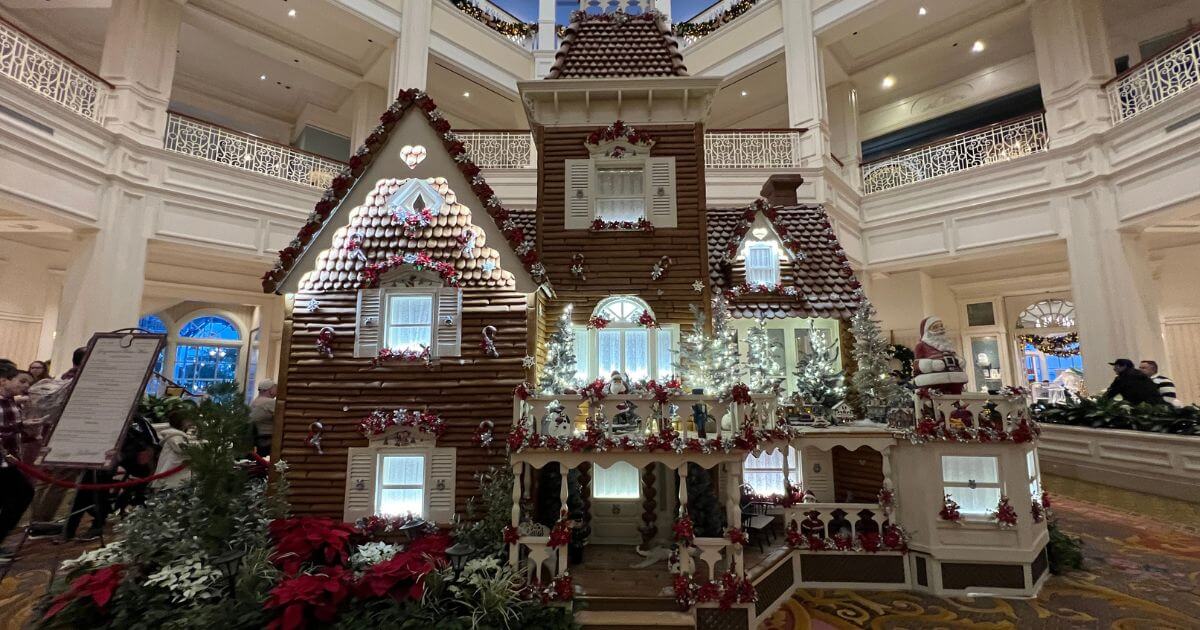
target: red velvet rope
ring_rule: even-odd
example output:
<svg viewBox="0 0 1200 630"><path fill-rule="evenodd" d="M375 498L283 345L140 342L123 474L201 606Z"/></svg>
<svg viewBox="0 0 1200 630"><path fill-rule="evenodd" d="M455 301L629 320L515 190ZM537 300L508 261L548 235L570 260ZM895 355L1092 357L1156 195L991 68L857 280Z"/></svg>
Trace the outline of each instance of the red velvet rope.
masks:
<svg viewBox="0 0 1200 630"><path fill-rule="evenodd" d="M125 481L104 484L90 483L79 483L54 477L40 469L29 465L9 455L7 459L9 463L30 476L40 481L59 487L93 491L127 488L145 484L174 475L185 469L187 465L183 464L163 472L143 478L133 478Z"/></svg>

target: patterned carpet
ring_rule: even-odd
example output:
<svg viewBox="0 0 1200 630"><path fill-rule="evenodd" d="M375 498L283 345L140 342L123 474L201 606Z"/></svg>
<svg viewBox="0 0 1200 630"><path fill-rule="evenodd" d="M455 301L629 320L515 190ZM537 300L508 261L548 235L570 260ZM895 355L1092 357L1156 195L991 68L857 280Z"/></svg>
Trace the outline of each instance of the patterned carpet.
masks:
<svg viewBox="0 0 1200 630"><path fill-rule="evenodd" d="M1085 570L1051 578L1036 599L1022 600L989 598L949 599L904 592L832 591L799 591L766 625L771 630L865 628L967 628L976 629L1027 628L1200 629L1200 533L1194 504L1156 502L1147 510L1139 495L1078 482L1058 484L1047 478L1046 486L1057 489L1055 511L1064 530L1084 540ZM42 540L29 543L12 573L0 583L0 628L26 628L33 618L33 607L59 560L76 556L97 543L58 545ZM1103 506L1084 500L1097 495L1110 500Z"/></svg>

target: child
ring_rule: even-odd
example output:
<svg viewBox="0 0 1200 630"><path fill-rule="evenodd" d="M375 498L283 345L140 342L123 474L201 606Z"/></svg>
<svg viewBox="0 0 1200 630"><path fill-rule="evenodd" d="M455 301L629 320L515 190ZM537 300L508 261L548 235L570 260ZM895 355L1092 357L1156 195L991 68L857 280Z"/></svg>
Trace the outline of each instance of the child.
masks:
<svg viewBox="0 0 1200 630"><path fill-rule="evenodd" d="M33 381L33 376L16 368L15 364L5 359L0 359L0 457L4 457L0 462L0 544L18 523L33 498L33 486L23 473L8 461L7 455L21 460L24 435L22 404ZM0 548L0 564L11 562L13 553Z"/></svg>
<svg viewBox="0 0 1200 630"><path fill-rule="evenodd" d="M177 411L168 418L169 428L163 430L160 435L160 450L155 474L160 474L185 463L188 459L187 448L191 441L188 431L193 427L190 415L181 411ZM191 477L190 470L185 469L173 475L153 482L154 488L160 490L177 488Z"/></svg>

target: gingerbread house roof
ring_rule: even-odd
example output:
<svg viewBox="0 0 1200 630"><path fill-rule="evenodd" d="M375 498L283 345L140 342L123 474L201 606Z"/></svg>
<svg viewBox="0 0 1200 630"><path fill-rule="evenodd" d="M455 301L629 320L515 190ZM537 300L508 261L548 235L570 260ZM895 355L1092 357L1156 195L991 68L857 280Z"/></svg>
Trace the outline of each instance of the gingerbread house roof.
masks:
<svg viewBox="0 0 1200 630"><path fill-rule="evenodd" d="M860 286L822 206L810 204L772 206L763 199L748 207L728 209L709 209L706 219L710 282L715 290L722 290L726 294L731 315L736 318L821 317L843 319L852 317L860 302ZM732 269L733 258L760 211L766 218L782 244L795 255L791 273L794 295L787 295L788 287L782 287L778 292L740 292L733 286Z"/></svg>
<svg viewBox="0 0 1200 630"><path fill-rule="evenodd" d="M547 79L608 78L686 76L687 72L670 24L662 14L652 10L633 16L619 11L600 14L574 13L565 31Z"/></svg>

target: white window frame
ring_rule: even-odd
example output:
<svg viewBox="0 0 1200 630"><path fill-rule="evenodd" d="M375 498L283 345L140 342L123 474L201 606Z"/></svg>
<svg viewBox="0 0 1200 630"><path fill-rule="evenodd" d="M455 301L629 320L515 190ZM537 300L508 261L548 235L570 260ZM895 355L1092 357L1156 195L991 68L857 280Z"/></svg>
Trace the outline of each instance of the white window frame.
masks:
<svg viewBox="0 0 1200 630"><path fill-rule="evenodd" d="M800 488L803 482L803 476L802 457L799 450L788 444L786 454L778 447L769 451L761 451L757 453L748 453L743 463L743 480L745 480L748 473L762 474L767 473L777 474L794 488ZM756 466L757 459L776 452L785 456L784 461L787 465L786 470L783 465L778 467L770 466ZM764 496L777 496L782 493L771 492L764 493L758 488L754 488L755 492Z"/></svg>
<svg viewBox="0 0 1200 630"><path fill-rule="evenodd" d="M425 519L429 513L430 494L429 489L431 474L431 452L427 449L386 450L380 449L376 455L375 488L372 509L374 515L384 515L381 508L383 494L384 490L399 489L413 489L413 484L384 484L385 460L390 457L401 457L420 458L422 462L422 481L419 487L422 493L421 504L421 513L416 515ZM386 516L403 516L400 514L389 514Z"/></svg>
<svg viewBox="0 0 1200 630"><path fill-rule="evenodd" d="M427 288L399 287L389 287L381 290L379 319L380 333L380 348L388 347L392 350L399 350L403 348L390 348L387 343L388 334L392 326L390 322L391 316L391 302L393 297L403 297L420 296L427 297L430 301L430 315L428 329L428 347L432 356L436 354L437 339L438 297L438 289L434 287ZM419 351L419 348L408 348L408 350ZM412 327L416 325L407 325Z"/></svg>
<svg viewBox="0 0 1200 630"><path fill-rule="evenodd" d="M599 302L592 312L592 316L599 316L615 303L624 300L630 300L640 305L632 316L625 321L611 321L604 330L615 330L619 331L643 329L647 331L647 360L648 368L646 378L659 380L674 377L674 366L678 354L680 327L675 324L661 324L656 328L645 328L636 322L643 308L653 316L653 312L644 301L634 296L619 295L607 297ZM609 377L608 373L601 374L599 370L599 330L589 329L584 325L575 325L573 328L576 338L582 341L577 346L577 375L581 375L586 381ZM661 335L669 335L673 359L670 372L665 374L659 372L659 344ZM626 364L624 335L622 331L620 345L620 360L624 373Z"/></svg>
<svg viewBox="0 0 1200 630"><path fill-rule="evenodd" d="M780 254L779 249L773 241L757 240L759 241L748 241L744 247L743 256L746 280L750 285L764 285L772 287L778 286L782 280L781 275ZM769 268L751 266L751 250L767 250L770 254L771 264ZM762 282L751 276L756 272L772 276L772 280L768 282Z"/></svg>
<svg viewBox="0 0 1200 630"><path fill-rule="evenodd" d="M940 468L939 474L942 481L943 491L953 499L957 501L954 490L958 488L976 489L981 488L993 488L998 491L997 506L999 498L1004 496L1003 481L1003 472L998 454L987 454L985 455L941 455L939 460ZM946 458L983 459L988 459L993 462L996 473L996 482L982 482L973 480L963 481L947 481L946 476ZM966 520L989 520L997 505L983 506L983 512L970 511L960 503L961 513Z"/></svg>
<svg viewBox="0 0 1200 630"><path fill-rule="evenodd" d="M641 469L623 461L617 461L606 467L598 463L593 464L591 489L592 493L592 499L607 502L636 502L642 498L641 479ZM613 468L619 466L627 466L635 471L634 477L636 490L631 494L615 495L603 495L596 492L600 485L600 479L607 474L614 472Z"/></svg>

